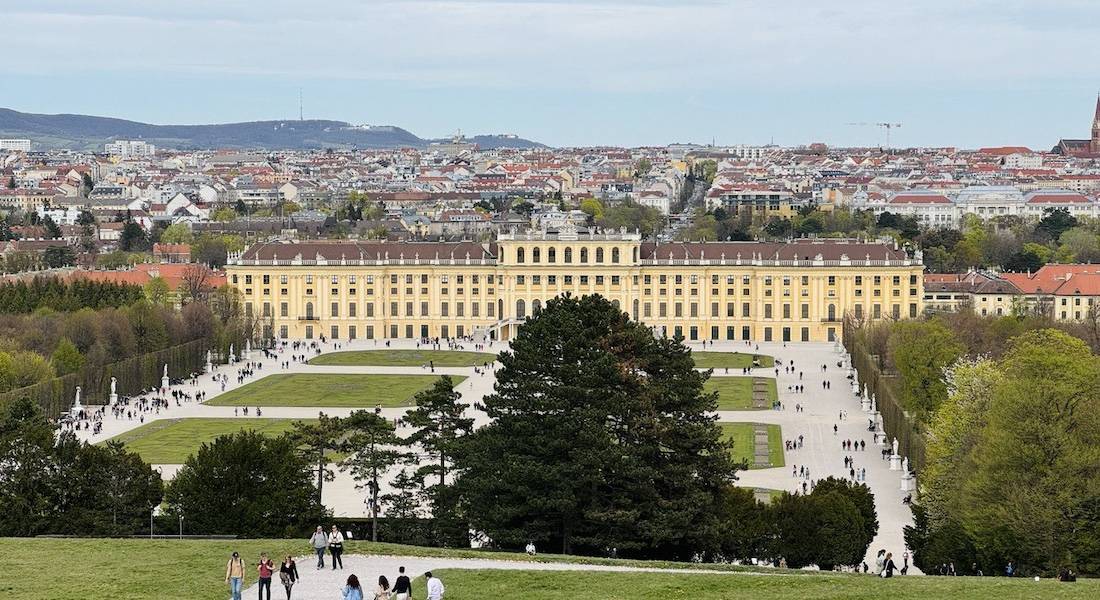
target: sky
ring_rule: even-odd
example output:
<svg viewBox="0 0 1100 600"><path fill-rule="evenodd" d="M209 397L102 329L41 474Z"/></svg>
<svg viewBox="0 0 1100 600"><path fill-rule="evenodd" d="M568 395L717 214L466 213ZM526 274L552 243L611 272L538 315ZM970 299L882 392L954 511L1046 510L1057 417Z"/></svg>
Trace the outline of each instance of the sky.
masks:
<svg viewBox="0 0 1100 600"><path fill-rule="evenodd" d="M891 133L891 146L957 146L1022 145L1048 150L1060 137L1087 138L1100 82L1100 3L1095 0L812 0L650 0L376 0L0 0L5 43L0 68L0 106L28 112L95 114L163 124L208 123L297 118L301 89L305 117L401 126L425 138L464 133L512 133L555 146L654 145L679 142L796 145L819 141L834 145L882 145L886 139L874 122L901 122Z"/></svg>

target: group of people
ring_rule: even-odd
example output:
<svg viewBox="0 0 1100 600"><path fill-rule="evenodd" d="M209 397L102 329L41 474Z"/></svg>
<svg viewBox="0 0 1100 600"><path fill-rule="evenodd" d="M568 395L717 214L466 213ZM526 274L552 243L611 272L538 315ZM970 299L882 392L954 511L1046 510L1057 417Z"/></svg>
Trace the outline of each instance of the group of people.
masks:
<svg viewBox="0 0 1100 600"><path fill-rule="evenodd" d="M399 567L399 573L392 586L385 575L380 575L373 596L367 596L357 576L353 574L348 577L345 585L341 591L343 600L411 600L413 596L412 584L403 567ZM424 575L426 581L425 586L425 593L427 600L442 600L445 592L445 588L441 580L428 571Z"/></svg>
<svg viewBox="0 0 1100 600"><path fill-rule="evenodd" d="M292 556L287 555L277 567L264 551L255 567L260 600L264 600L264 592L267 591L267 600L271 600L271 586L273 575L277 572L286 593L287 600L291 599L293 586L300 580L297 568L296 562ZM233 552L226 566L225 581L230 587L231 600L240 600L245 576L246 566L243 559L238 552Z"/></svg>
<svg viewBox="0 0 1100 600"><path fill-rule="evenodd" d="M903 566L899 569L893 559L893 554L884 549L881 549L877 552L875 564L875 575L880 577L887 578L893 577L896 570L902 575L907 574L909 566L909 556L908 552L903 552ZM862 566L863 572L867 573L869 568L865 561Z"/></svg>
<svg viewBox="0 0 1100 600"><path fill-rule="evenodd" d="M412 600L413 596L412 582L402 565L392 585L386 575L381 575L373 592L369 595L355 574L349 575L340 591L342 600ZM287 554L278 566L263 552L255 566L259 600L265 600L271 600L271 586L276 572L285 591L287 600L291 600L294 586L301 580L295 559ZM239 553L234 551L226 565L225 580L230 589L231 600L241 600L246 573L249 568ZM428 571L424 575L426 580L425 593L427 600L443 600L445 589L441 580ZM333 553L334 561L338 560L340 552ZM319 531L322 537L325 532Z"/></svg>

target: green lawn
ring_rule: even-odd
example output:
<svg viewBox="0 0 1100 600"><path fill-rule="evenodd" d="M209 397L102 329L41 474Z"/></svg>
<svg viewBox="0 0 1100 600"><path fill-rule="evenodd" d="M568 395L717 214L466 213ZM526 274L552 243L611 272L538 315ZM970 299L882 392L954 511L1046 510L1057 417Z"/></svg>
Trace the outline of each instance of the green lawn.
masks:
<svg viewBox="0 0 1100 600"><path fill-rule="evenodd" d="M746 376L722 376L718 377L711 377L706 383L704 388L706 392L719 391L718 410L754 410L752 399L753 378ZM777 400L776 382L774 378L766 378L768 391L768 399L769 405L763 409L770 409L772 403Z"/></svg>
<svg viewBox="0 0 1100 600"><path fill-rule="evenodd" d="M967 600L993 598L1000 600L1089 598L1100 594L1100 583L1095 580L1066 584L1051 580L1036 582L1026 579L954 577L897 577L888 580L868 575L810 575L680 574L660 573L467 570L439 570L432 572L445 583L447 600L472 600L484 598L522 598L526 600L571 600L579 598L610 600L720 600L853 600L886 598L892 600Z"/></svg>
<svg viewBox="0 0 1100 600"><path fill-rule="evenodd" d="M431 361L438 367L458 367L477 366L497 360L496 354L464 351L422 350L369 350L338 352L320 355L310 360L308 364L317 365L348 366L426 366Z"/></svg>
<svg viewBox="0 0 1100 600"><path fill-rule="evenodd" d="M412 406L412 398L417 392L429 388L437 379L437 375L322 374L273 374L214 398L206 404L218 406L303 407L373 407L378 404L384 407ZM466 378L461 376L452 376L456 386Z"/></svg>
<svg viewBox="0 0 1100 600"><path fill-rule="evenodd" d="M523 554L425 548L351 541L345 544L347 554L372 554L499 559L521 561L608 564L662 568L698 568L732 571L762 570L770 575L732 574L442 570L433 571L446 584L448 600L478 600L482 598L522 598L526 600L572 600L588 597L615 600L716 599L796 600L819 599L963 600L989 598L1000 600L1093 598L1100 596L1100 580L1082 580L1074 584L1022 579L952 577L898 577L888 581L868 576L676 563L597 559L543 555L529 558ZM285 554L303 556L310 553L304 536L302 540L193 540L0 538L0 551L6 556L0 580L0 598L27 600L82 600L87 599L140 600L171 598L221 600L228 596L223 580L226 561L232 551L239 551L250 566L263 551L276 558ZM378 573L358 573L361 579L373 585ZM246 586L255 583L255 569L247 569ZM47 568L61 560L65 567L59 573ZM311 570L307 559L302 586L309 581ZM414 584L423 599L423 580ZM283 597L281 586L272 597ZM296 597L304 592L298 587Z"/></svg>
<svg viewBox="0 0 1100 600"><path fill-rule="evenodd" d="M112 439L125 443L128 449L139 454L147 462L153 464L183 464L190 455L197 452L201 445L212 441L219 436L231 434L241 430L250 429L268 435L277 436L289 430L295 421L290 419L238 418L189 418L152 421Z"/></svg>
<svg viewBox="0 0 1100 600"><path fill-rule="evenodd" d="M734 444L731 454L736 462L746 461L750 469L754 468L754 423L732 422L719 422L724 438L733 440ZM767 424L769 443L769 456L771 463L771 467L780 467L785 465L781 428L779 425Z"/></svg>
<svg viewBox="0 0 1100 600"><path fill-rule="evenodd" d="M760 367L770 368L774 366L774 358L770 356L748 353L711 352L703 351L695 352L691 352L697 368L734 369L740 369L752 366L752 360L755 355L760 361Z"/></svg>

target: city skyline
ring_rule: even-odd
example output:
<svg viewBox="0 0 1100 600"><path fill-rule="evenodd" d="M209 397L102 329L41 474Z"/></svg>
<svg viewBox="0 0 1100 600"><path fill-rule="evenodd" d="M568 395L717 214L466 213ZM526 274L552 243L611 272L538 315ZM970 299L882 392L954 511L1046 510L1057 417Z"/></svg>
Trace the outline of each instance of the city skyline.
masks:
<svg viewBox="0 0 1100 600"><path fill-rule="evenodd" d="M1035 150L1048 150L1061 138L1086 137L1098 82L1091 70L1100 54L1091 44L1100 8L1077 2L1049 3L1038 9L1021 2L879 6L861 1L826 7L796 1L779 6L757 2L626 3L608 0L523 2L519 1L384 2L363 6L341 0L316 3L307 15L298 4L276 0L259 12L244 3L149 4L117 0L86 8L68 0L47 0L32 7L10 6L8 36L23 54L1 67L7 107L27 112L91 114L162 124L212 123L297 118L299 89L303 90L304 117L401 126L423 137L443 137L459 129L473 133L512 133L553 146L654 145L680 142L799 145L819 141L838 146L881 146L886 140L879 128L848 123L900 122L904 126L891 132L892 147L1025 145Z"/></svg>

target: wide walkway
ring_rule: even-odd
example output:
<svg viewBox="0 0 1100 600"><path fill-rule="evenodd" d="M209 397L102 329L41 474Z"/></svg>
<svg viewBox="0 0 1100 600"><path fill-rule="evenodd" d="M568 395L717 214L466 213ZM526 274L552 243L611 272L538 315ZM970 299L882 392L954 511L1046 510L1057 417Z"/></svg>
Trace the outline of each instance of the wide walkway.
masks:
<svg viewBox="0 0 1100 600"><path fill-rule="evenodd" d="M785 452L785 467L740 471L738 486L794 491L802 489L802 484L830 476L849 478L850 472L843 458L852 457L856 471L866 470L866 482L875 495L880 531L868 551L868 564L873 565L874 554L882 547L900 559L905 549L902 528L911 523L911 513L902 500L900 472L890 470L867 430L868 419L852 391L846 368L838 367L838 363L849 364L832 343L762 343L747 346L742 342L720 342L712 345L688 344L696 350L728 352L754 352L773 356L783 363L773 368L752 369L755 376L777 377L777 390L784 410L719 411L719 421L779 424L785 441L803 437L803 448ZM316 354L310 350L285 350L273 361L254 351L252 360L262 365L255 376L244 380L242 386L274 373L315 373L428 374L423 367L379 367L316 366L293 362L288 370L278 365L295 353ZM349 474L337 471L336 480L325 484L323 502L338 516L367 517L365 497ZM493 389L494 378L492 372L479 376L472 367L438 367L434 374L463 375L467 377L457 388L477 426L488 422L485 414L472 408ZM146 415L146 422L160 419L233 417L234 407L186 403ZM225 373L230 377L225 392L238 388L235 375L239 365L220 365L211 373L199 377L196 385L184 384L177 387L188 393L203 391L209 400L222 393L221 385L213 376ZM271 407L263 409L263 418L315 418L320 410L332 416L346 416L355 408ZM108 414L99 435L82 432L82 437L95 444L140 426L139 420L116 419ZM362 340L343 342L321 344L322 353L385 348L384 344ZM841 444L845 440L866 442L865 451L844 451ZM392 340L389 349L416 349L415 340ZM390 419L402 416L408 408L382 408L382 414ZM156 465L167 479L174 476L180 465ZM713 377L742 375L741 369L715 369ZM808 477L796 476L799 466L809 469ZM504 346L498 342L486 352L498 352ZM795 385L806 386L803 394L792 390ZM785 372L793 360L794 373ZM396 469L385 476L386 482L396 473ZM795 410L796 403L804 407L800 413ZM466 344L464 350L473 350L473 344ZM822 381L829 381L829 389L822 386Z"/></svg>

